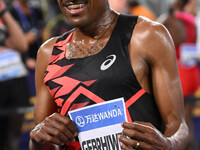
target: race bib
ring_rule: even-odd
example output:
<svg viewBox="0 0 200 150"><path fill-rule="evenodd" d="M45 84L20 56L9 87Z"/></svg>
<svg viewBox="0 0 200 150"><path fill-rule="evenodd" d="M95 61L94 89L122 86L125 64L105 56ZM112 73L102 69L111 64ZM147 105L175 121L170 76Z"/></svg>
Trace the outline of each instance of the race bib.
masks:
<svg viewBox="0 0 200 150"><path fill-rule="evenodd" d="M105 102L89 106L71 111L69 111L69 115L72 120L74 121L79 132L78 138L81 145L82 150L89 150L87 149L94 150L99 149L104 150L102 149L115 150L121 150L121 149L118 138L118 134L121 134L123 129L122 130L121 123L127 121L125 106L123 97L118 99L112 100Z"/></svg>

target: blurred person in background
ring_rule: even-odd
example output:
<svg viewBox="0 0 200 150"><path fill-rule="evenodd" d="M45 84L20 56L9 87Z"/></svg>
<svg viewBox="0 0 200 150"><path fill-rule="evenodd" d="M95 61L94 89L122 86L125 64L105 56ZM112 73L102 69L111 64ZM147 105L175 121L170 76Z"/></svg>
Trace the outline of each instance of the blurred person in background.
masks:
<svg viewBox="0 0 200 150"><path fill-rule="evenodd" d="M189 55L185 53L186 47L188 52L193 49L188 49L190 45L190 44L195 46L196 45L197 35L195 19L197 2L196 0L174 0L171 4L168 14L165 14L161 16L158 20L160 22L164 24L168 29L174 41L176 48L176 54L178 62L179 71L183 92L184 96L185 112L186 121L189 127L190 131L190 142L187 147L188 150L191 150L192 148L194 137L193 132L192 111L193 105L196 99L194 95L197 90L199 86L199 77L197 61L195 58L188 60L190 59L186 59L182 56L184 56L188 57Z"/></svg>
<svg viewBox="0 0 200 150"><path fill-rule="evenodd" d="M17 111L21 108L27 107L30 104L28 103L29 95L27 78L27 71L25 66L21 58L21 53L26 52L28 48L28 44L24 34L20 26L16 23L14 19L6 7L4 1L0 0L0 130L1 128L0 135L0 150L19 150L19 140L21 128L23 120L23 115Z"/></svg>
<svg viewBox="0 0 200 150"><path fill-rule="evenodd" d="M111 8L115 11L119 13L127 13L127 0L109 0L109 4Z"/></svg>
<svg viewBox="0 0 200 150"><path fill-rule="evenodd" d="M40 8L36 8L31 6L29 6L29 0L14 0L12 4L11 10L11 13L15 19L19 24L23 30L25 34L26 38L28 42L28 48L29 46L27 53L23 56L24 58L24 60L29 70L29 74L28 78L30 89L31 98L35 96L35 89L34 80L36 55L37 55L37 51L39 47L42 43L42 32L44 24L42 11L41 10Z"/></svg>
<svg viewBox="0 0 200 150"><path fill-rule="evenodd" d="M148 18L154 21L157 19L156 15L149 9L141 3L140 2L139 0L128 0L128 10L129 14L143 16Z"/></svg>
<svg viewBox="0 0 200 150"><path fill-rule="evenodd" d="M138 0L141 4L147 7L152 11L154 12L154 13L157 17L164 13L166 13L168 11L169 3L171 0Z"/></svg>
<svg viewBox="0 0 200 150"><path fill-rule="evenodd" d="M43 41L45 41L52 37L60 35L72 29L72 28L68 21L63 15L60 10L56 0L54 2L54 0L52 1L48 1L49 8L48 10L48 14L50 14L51 12L50 18L44 28L44 31L42 37Z"/></svg>

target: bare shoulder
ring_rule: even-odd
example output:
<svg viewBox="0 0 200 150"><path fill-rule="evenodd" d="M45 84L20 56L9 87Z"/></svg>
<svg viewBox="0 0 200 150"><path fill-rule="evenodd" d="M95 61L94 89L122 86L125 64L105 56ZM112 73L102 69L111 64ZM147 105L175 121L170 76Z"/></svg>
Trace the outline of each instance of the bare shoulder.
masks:
<svg viewBox="0 0 200 150"><path fill-rule="evenodd" d="M133 33L133 35L138 37L143 40L146 40L143 42L149 41L153 41L149 39L153 39L152 38L156 40L157 39L169 38L170 41L171 39L171 38L168 31L164 25L158 22L150 20L144 17L139 16L138 21L136 25L135 29Z"/></svg>
<svg viewBox="0 0 200 150"><path fill-rule="evenodd" d="M54 37L50 39L43 43L39 49L37 54L36 69L36 78L38 75L42 77L45 71L51 57L52 52L54 45L58 38L59 37Z"/></svg>
<svg viewBox="0 0 200 150"><path fill-rule="evenodd" d="M174 45L171 37L167 29L161 23L149 20L149 19L143 17L139 17L138 20L138 21L133 32L131 40L131 52L134 51L134 53L138 53L141 56L146 60L150 62L151 63L156 61L153 59L159 58L163 56L169 55L171 53L175 54Z"/></svg>
<svg viewBox="0 0 200 150"><path fill-rule="evenodd" d="M43 56L41 57L45 56L44 59L50 59L50 55L51 56L54 45L58 38L59 37L55 37L51 38L42 44L38 51L37 57Z"/></svg>

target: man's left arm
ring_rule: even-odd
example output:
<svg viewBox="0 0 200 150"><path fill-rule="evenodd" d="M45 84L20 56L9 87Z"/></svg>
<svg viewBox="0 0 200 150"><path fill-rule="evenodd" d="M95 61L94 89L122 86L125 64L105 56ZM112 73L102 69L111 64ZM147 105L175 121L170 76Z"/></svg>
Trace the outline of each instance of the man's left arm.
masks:
<svg viewBox="0 0 200 150"><path fill-rule="evenodd" d="M164 122L165 130L164 135L153 126L149 123L139 122L127 123L123 123L122 126L124 129L123 134L131 138L131 139L121 136L119 137L122 148L126 150L135 149L139 148L142 149L165 149L163 150L172 149L179 150L184 149L185 144L187 144L188 128L185 122L184 116L183 97L179 76L176 58L174 45L170 36L166 29L162 25L155 23L151 23L147 22L145 26L145 30L148 30L144 36L140 46L142 47L143 55L149 66L150 66L151 72L152 93L156 101L159 111Z"/></svg>

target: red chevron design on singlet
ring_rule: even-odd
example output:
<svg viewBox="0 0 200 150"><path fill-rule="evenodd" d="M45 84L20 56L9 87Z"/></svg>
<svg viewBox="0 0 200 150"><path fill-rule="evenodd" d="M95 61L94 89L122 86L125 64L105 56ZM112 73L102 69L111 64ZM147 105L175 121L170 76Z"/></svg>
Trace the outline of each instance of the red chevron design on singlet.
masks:
<svg viewBox="0 0 200 150"><path fill-rule="evenodd" d="M75 87L81 83L80 81L64 76L53 80L52 81L59 84L60 84L61 87L60 88L55 94L54 97L55 99L59 97L70 93Z"/></svg>
<svg viewBox="0 0 200 150"><path fill-rule="evenodd" d="M70 68L74 65L73 64L71 65L63 66L65 67L60 66L54 64L54 65L49 66L51 67L47 67L46 71L47 71L46 75L44 79L44 82L48 82L46 81L50 79L52 80L52 79L60 76Z"/></svg>

